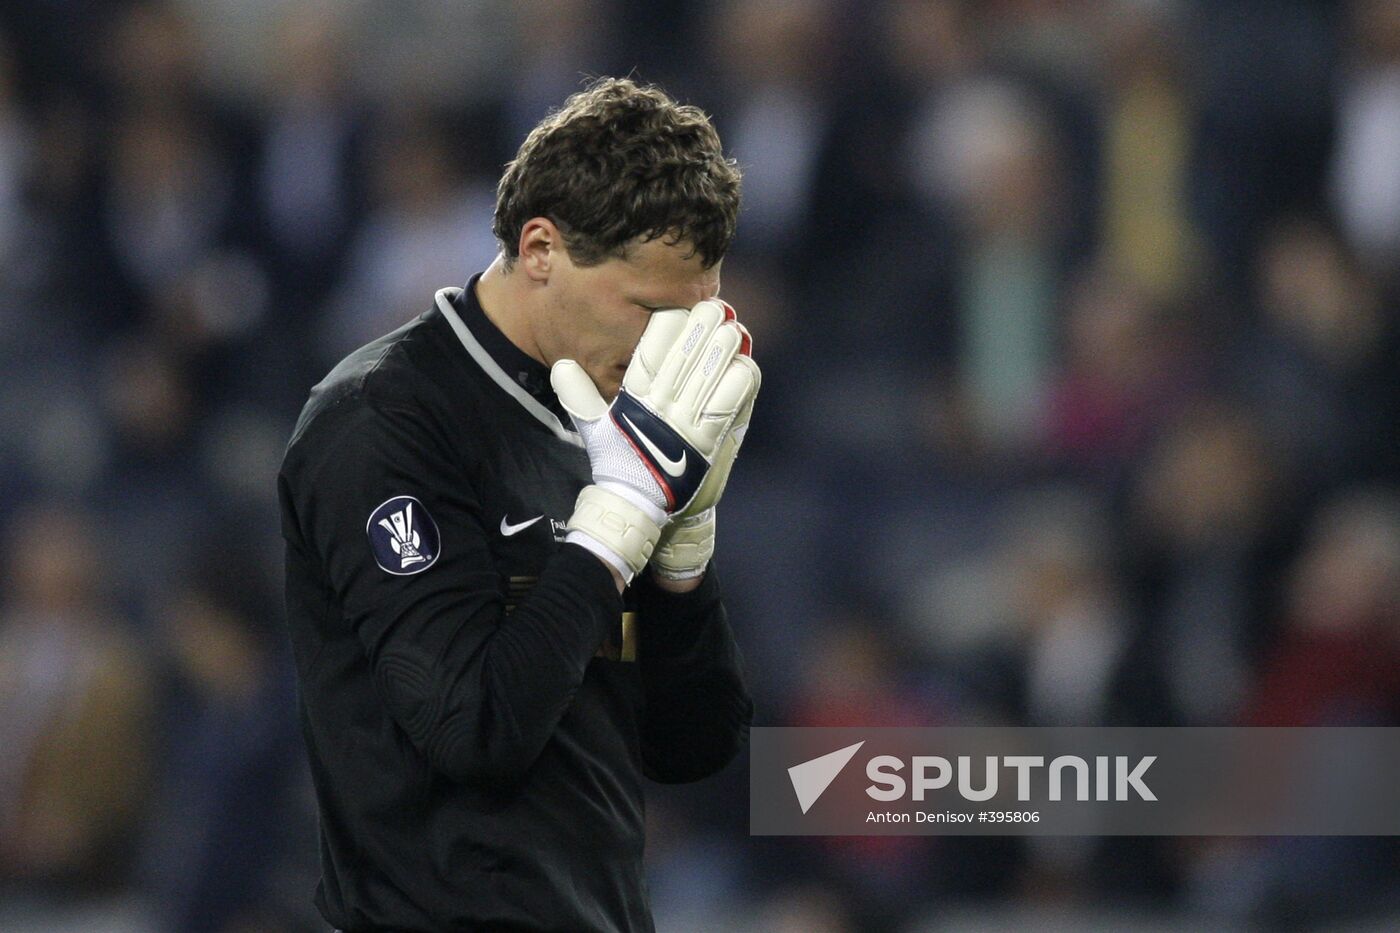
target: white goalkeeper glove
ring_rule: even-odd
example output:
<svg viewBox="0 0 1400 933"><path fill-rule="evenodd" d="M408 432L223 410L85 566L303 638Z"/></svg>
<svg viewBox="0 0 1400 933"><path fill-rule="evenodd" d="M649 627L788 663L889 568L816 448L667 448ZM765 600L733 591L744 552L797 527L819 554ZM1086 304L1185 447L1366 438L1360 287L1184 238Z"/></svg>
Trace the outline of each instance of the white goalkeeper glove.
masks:
<svg viewBox="0 0 1400 933"><path fill-rule="evenodd" d="M664 529L654 551L650 564L654 576L673 581L691 580L703 575L714 552L716 525L716 506L725 489L732 467L748 428L753 408L753 394L737 414L730 430L721 443L710 470L695 497L685 509L677 513ZM752 356L752 341L746 328L738 324L745 337L739 352L745 356ZM753 387L756 395L759 382Z"/></svg>
<svg viewBox="0 0 1400 933"><path fill-rule="evenodd" d="M580 492L565 541L581 544L615 567L627 582L645 566L670 515L684 510L695 500L735 420L756 392L760 373L751 359L739 353L746 336L726 307L715 301L703 301L690 311L672 310L654 312L624 377L620 392L609 406L586 373L574 360L559 360L551 369L551 384L584 440L595 482Z"/></svg>

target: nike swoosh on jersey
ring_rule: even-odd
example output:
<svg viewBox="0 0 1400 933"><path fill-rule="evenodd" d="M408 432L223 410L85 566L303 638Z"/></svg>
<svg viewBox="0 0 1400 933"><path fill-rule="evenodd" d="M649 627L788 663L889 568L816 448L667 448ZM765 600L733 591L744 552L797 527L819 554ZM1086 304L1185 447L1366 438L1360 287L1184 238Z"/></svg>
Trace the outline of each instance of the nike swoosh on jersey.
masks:
<svg viewBox="0 0 1400 933"><path fill-rule="evenodd" d="M647 450L667 474L675 478L681 477L685 471L688 454L684 451L679 459L668 458L635 424L625 413L623 418Z"/></svg>
<svg viewBox="0 0 1400 933"><path fill-rule="evenodd" d="M508 516L503 516L500 525L500 531L503 536L512 536L540 521L544 516L540 515L533 518L517 524L509 524L507 520Z"/></svg>

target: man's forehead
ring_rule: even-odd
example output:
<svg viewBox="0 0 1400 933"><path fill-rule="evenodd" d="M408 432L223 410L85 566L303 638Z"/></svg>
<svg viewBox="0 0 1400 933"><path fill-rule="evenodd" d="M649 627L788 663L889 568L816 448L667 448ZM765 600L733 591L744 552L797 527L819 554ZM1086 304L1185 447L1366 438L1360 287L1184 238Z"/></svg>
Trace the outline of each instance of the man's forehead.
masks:
<svg viewBox="0 0 1400 933"><path fill-rule="evenodd" d="M688 241L674 242L662 237L638 244L628 251L626 264L639 284L645 284L663 289L699 290L711 294L718 290L722 260L706 269L700 255Z"/></svg>

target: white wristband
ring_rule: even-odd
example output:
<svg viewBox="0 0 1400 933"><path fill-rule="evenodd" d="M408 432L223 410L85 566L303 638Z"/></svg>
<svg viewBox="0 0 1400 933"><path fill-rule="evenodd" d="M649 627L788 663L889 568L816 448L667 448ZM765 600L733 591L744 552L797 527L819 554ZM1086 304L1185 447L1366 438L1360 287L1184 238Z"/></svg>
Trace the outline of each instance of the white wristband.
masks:
<svg viewBox="0 0 1400 933"><path fill-rule="evenodd" d="M565 542L576 544L586 549L611 566L619 573L625 584L629 584L635 575L623 558L613 550L583 531L569 531L564 538Z"/></svg>

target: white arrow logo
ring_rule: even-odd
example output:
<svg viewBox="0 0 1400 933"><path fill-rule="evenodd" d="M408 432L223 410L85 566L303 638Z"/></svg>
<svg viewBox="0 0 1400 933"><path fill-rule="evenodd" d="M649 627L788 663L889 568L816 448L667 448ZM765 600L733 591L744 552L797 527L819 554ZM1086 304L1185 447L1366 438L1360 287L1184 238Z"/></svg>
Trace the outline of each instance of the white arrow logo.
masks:
<svg viewBox="0 0 1400 933"><path fill-rule="evenodd" d="M668 458L625 414L621 416L636 434L646 449L661 466L668 475L678 478L683 475L686 467L687 455L684 451L680 458L675 460Z"/></svg>
<svg viewBox="0 0 1400 933"><path fill-rule="evenodd" d="M830 785L864 743L862 741L849 746L789 768L788 772L803 813L805 814Z"/></svg>
<svg viewBox="0 0 1400 933"><path fill-rule="evenodd" d="M500 527L500 531L503 536L512 536L536 523L543 518L543 514L518 524L508 524L507 520L508 516L503 516Z"/></svg>

